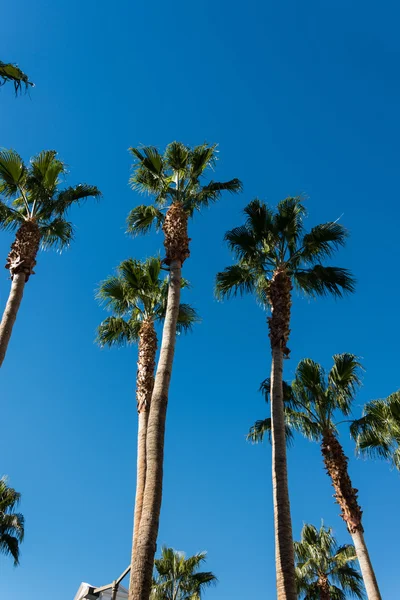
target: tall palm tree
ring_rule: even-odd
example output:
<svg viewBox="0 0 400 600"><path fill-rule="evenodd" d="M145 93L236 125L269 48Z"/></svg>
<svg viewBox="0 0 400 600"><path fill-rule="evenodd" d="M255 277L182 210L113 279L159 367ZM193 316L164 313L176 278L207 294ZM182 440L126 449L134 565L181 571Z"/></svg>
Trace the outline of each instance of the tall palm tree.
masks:
<svg viewBox="0 0 400 600"><path fill-rule="evenodd" d="M333 356L334 365L327 375L319 364L309 359L302 360L298 365L292 387L292 397L285 409L286 424L309 439L320 443L324 464L335 491L334 496L341 509L341 515L353 540L361 570L367 594L369 600L381 600L381 596L364 537L364 529L362 523L362 510L358 502L358 491L353 486L348 470L348 460L338 438L338 424L344 421L337 421L343 416L348 417L351 412L351 406L360 382L360 364L354 355L347 353Z"/></svg>
<svg viewBox="0 0 400 600"><path fill-rule="evenodd" d="M66 165L57 156L56 151L43 151L31 159L29 166L26 166L20 156L13 150L1 150L0 156L0 228L17 231L7 259L6 269L9 269L12 282L10 293L0 326L0 367L4 360L14 324L23 296L25 285L33 271L40 245L61 249L68 246L73 238L73 225L65 219L70 206L92 196L98 198L101 194L97 187L85 184L60 189L61 179L66 173Z"/></svg>
<svg viewBox="0 0 400 600"><path fill-rule="evenodd" d="M103 321L98 328L97 340L100 346L118 346L138 344L138 354L136 380L136 394L138 417L137 459L137 470L132 551L132 561L134 556L143 504L143 498L146 476L146 442L148 417L154 383L154 373L158 340L155 326L165 318L168 284L167 278L161 278L161 263L159 258L152 257L144 261L129 259L122 262L117 269L117 274L103 281L98 290L98 299L108 307L114 314ZM195 310L189 304L180 304L177 326L178 333L190 330L193 324L199 320Z"/></svg>
<svg viewBox="0 0 400 600"><path fill-rule="evenodd" d="M294 543L294 548L296 563L296 582L300 600L344 600L352 597L361 599L365 598L362 578L356 566L357 557L353 545L345 545L339 546L334 536L331 528L326 527L322 524L319 530L314 525L304 524L301 533L301 541Z"/></svg>
<svg viewBox="0 0 400 600"><path fill-rule="evenodd" d="M7 82L13 82L14 87L16 96L20 91L21 93L23 86L27 90L29 86L34 86L34 84L30 81L28 77L17 65L0 61L0 86L4 85Z"/></svg>
<svg viewBox="0 0 400 600"><path fill-rule="evenodd" d="M203 145L190 148L179 142L170 143L162 155L155 147L130 148L135 160L131 182L133 189L152 196L154 205L141 205L132 210L128 217L128 232L133 235L147 233L152 225L164 232L165 262L169 269L169 281L167 305L160 352L149 414L147 440L147 471L142 513L136 550L131 573L129 600L148 600L150 595L153 565L158 532L162 495L164 440L169 387L172 370L175 345L177 319L179 313L182 265L189 255L188 220L196 210L200 210L219 199L224 191L235 193L241 190L241 182L236 179L223 183L211 181L204 185L202 179L207 169L214 167L216 160L216 146Z"/></svg>
<svg viewBox="0 0 400 600"><path fill-rule="evenodd" d="M162 554L161 558L155 560L155 573L153 580L150 600L201 600L204 590L211 585L216 583L217 579L212 572L200 572L199 568L206 558L206 552L202 552L188 558L183 553L164 546L162 549Z"/></svg>
<svg viewBox="0 0 400 600"><path fill-rule="evenodd" d="M20 501L21 495L14 489L8 486L7 477L3 476L0 480L0 553L13 556L15 566L19 564L20 545L24 538L24 518L22 514L15 511Z"/></svg>
<svg viewBox="0 0 400 600"><path fill-rule="evenodd" d="M290 330L290 318L293 284L303 293L311 297L329 295L339 297L354 290L354 280L347 269L323 265L324 261L332 256L338 247L344 245L348 233L338 222L330 222L315 226L309 232L305 232L303 222L305 210L300 198L287 198L279 203L275 212L257 199L251 202L244 210L246 218L245 224L228 232L225 237L238 262L217 275L216 293L219 299L240 293L253 293L262 306L271 310L271 315L268 319L270 344L272 355L271 378L272 450L272 467L277 583L278 600L296 600L296 593L292 530L288 487L283 396L283 358L288 357L290 352L287 346Z"/></svg>
<svg viewBox="0 0 400 600"><path fill-rule="evenodd" d="M381 458L387 460L396 469L400 470L400 392L395 392L385 399L373 400L365 405L362 418L353 422L351 426L351 431L352 435L356 441L358 450L361 454L375 458Z"/></svg>

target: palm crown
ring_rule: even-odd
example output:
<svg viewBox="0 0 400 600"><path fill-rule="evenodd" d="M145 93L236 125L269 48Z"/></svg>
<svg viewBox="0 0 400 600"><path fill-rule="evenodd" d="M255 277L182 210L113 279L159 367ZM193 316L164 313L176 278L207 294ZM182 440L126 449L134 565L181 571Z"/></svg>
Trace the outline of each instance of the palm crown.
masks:
<svg viewBox="0 0 400 600"><path fill-rule="evenodd" d="M152 589L150 599L153 600L200 600L204 589L209 586L216 583L217 580L214 574L210 572L199 572L199 568L206 558L206 552L202 552L190 557L186 558L182 552L177 552L171 548L163 547L161 559L155 559L155 575L153 579Z"/></svg>
<svg viewBox="0 0 400 600"><path fill-rule="evenodd" d="M24 518L22 514L14 512L19 503L21 495L12 488L8 486L7 479L4 475L0 480L0 552L6 555L10 555L13 557L15 566L19 564L19 546L24 537Z"/></svg>
<svg viewBox="0 0 400 600"><path fill-rule="evenodd" d="M223 191L238 193L243 188L241 183L237 178L224 182L209 181L205 186L202 182L202 178L207 170L215 166L217 158L216 144L210 145L204 144L191 148L179 142L173 142L167 146L164 154L160 154L156 148L151 146L130 149L135 159L132 175L130 181L132 188L142 193L151 195L154 199L154 205L142 205L133 209L128 216L128 232L134 235L147 232L154 224L157 230L161 229L165 219L164 210L173 204L179 203L187 215L191 217L195 211L207 206L220 198Z"/></svg>
<svg viewBox="0 0 400 600"><path fill-rule="evenodd" d="M353 422L351 426L351 433L357 443L357 448L362 454L374 457L382 458L388 460L396 469L400 470L400 392L395 392L385 399L373 400L365 405L362 418Z"/></svg>
<svg viewBox="0 0 400 600"><path fill-rule="evenodd" d="M348 353L333 356L334 365L327 374L321 365L310 359L303 359L297 367L294 380L291 385L284 382L283 386L285 409L286 432L288 441L292 439L294 431L299 431L307 438L314 441L320 441L324 433L328 430L336 434L337 428L336 416L340 413L348 417L351 412L351 406L360 383L360 372L362 368L356 356ZM270 436L271 426L271 418L256 422L250 429L248 439L254 442L262 441L266 433ZM268 379L261 383L261 389L268 403L270 394L270 380Z"/></svg>
<svg viewBox="0 0 400 600"><path fill-rule="evenodd" d="M284 271L301 291L310 296L332 294L339 297L354 290L354 280L348 270L338 267L322 265L323 261L330 258L339 246L343 246L348 235L346 229L337 222L328 222L314 227L306 234L303 223L306 212L300 197L289 197L279 203L275 212L264 203L257 199L250 202L243 211L246 216L245 224L226 233L225 237L238 262L217 275L216 293L220 297L238 293L254 292L263 306L268 305L271 280L275 272Z"/></svg>
<svg viewBox="0 0 400 600"><path fill-rule="evenodd" d="M159 258L152 257L144 261L129 259L122 262L119 266L115 276L110 277L101 284L98 291L98 297L114 314L103 321L99 326L97 339L100 345L109 346L136 343L139 338L139 333L143 322L146 318L155 321L161 320L165 317L168 289L168 277L161 278L161 263ZM193 324L199 320L195 309L187 304L180 304L177 328L178 332L190 330ZM181 287L186 287L187 283L184 279Z"/></svg>
<svg viewBox="0 0 400 600"><path fill-rule="evenodd" d="M314 526L306 523L302 529L300 542L294 542L294 546L296 562L296 579L299 597L305 600L318 600L322 597L320 588L324 586L332 600L344 600L348 597L364 598L364 588L361 575L355 565L357 560L354 545L346 545L338 546L337 542L333 535L332 529L322 526L319 530Z"/></svg>
<svg viewBox="0 0 400 600"><path fill-rule="evenodd" d="M14 150L1 150L0 155L0 208L0 226L4 229L14 230L26 222L34 222L38 224L42 246L53 246L61 248L69 245L73 238L73 225L66 220L66 215L72 204L76 204L91 196L100 197L101 193L96 186L84 184L60 189L62 177L66 175L66 165L58 158L56 151L43 151L31 159L29 166L25 165L21 157Z"/></svg>
<svg viewBox="0 0 400 600"><path fill-rule="evenodd" d="M21 91L23 86L27 90L29 86L34 86L33 82L30 82L28 77L17 65L0 61L0 86L5 84L7 82L13 82L16 95Z"/></svg>

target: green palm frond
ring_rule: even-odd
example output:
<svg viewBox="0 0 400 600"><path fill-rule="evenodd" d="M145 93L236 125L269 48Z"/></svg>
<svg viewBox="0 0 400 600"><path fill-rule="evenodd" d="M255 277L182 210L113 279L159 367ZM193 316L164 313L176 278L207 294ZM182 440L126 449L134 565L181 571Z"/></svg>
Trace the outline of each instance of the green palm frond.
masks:
<svg viewBox="0 0 400 600"><path fill-rule="evenodd" d="M61 217L65 215L70 207L74 204L80 204L81 202L90 198L100 199L102 195L99 189L95 186L84 184L79 184L76 186L67 188L58 193L55 199L44 207L45 212L52 216L57 216Z"/></svg>
<svg viewBox="0 0 400 600"><path fill-rule="evenodd" d="M331 257L336 250L344 244L348 234L342 226L333 222L316 226L306 234L303 223L306 213L301 197L289 197L279 203L274 211L258 199L251 201L244 210L246 220L244 224L227 232L225 239L237 262L217 275L217 297L233 295L238 292L255 294L262 306L267 306L269 284L277 272L285 272L301 292L307 296L316 297L330 294L337 298L354 291L355 281L349 270L337 267L327 266L319 262Z"/></svg>
<svg viewBox="0 0 400 600"><path fill-rule="evenodd" d="M24 219L23 215L19 212L8 206L4 202L0 201L0 229L14 231L23 223Z"/></svg>
<svg viewBox="0 0 400 600"><path fill-rule="evenodd" d="M191 305L187 304L180 304L179 309L177 324L177 334L186 333L192 331L195 324L202 322L197 312Z"/></svg>
<svg viewBox="0 0 400 600"><path fill-rule="evenodd" d="M200 572L199 569L206 559L206 553L202 552L190 557L186 558L184 553L163 546L161 557L154 561L155 570L150 598L153 600L201 600L203 591L211 585L217 584L217 579L212 572Z"/></svg>
<svg viewBox="0 0 400 600"><path fill-rule="evenodd" d="M61 218L56 218L51 221L49 221L42 225L40 225L41 239L41 244L43 248L48 248L52 247L61 250L68 247L74 238L74 229L72 224Z"/></svg>
<svg viewBox="0 0 400 600"><path fill-rule="evenodd" d="M147 233L154 221L159 229L164 218L158 208L167 207L176 202L181 204L188 215L192 217L194 210L199 210L220 199L224 192L233 193L239 192L242 186L239 180L235 179L225 182L212 181L205 185L201 184L201 178L207 168L213 168L216 161L216 146L205 144L192 148L180 142L174 141L168 145L163 155L154 147L129 148L135 159L130 184L134 190L153 196L153 202L158 209L142 206L132 210L128 218L128 232L135 235L139 233Z"/></svg>
<svg viewBox="0 0 400 600"><path fill-rule="evenodd" d="M312 264L331 257L340 247L344 246L349 235L347 230L336 221L318 225L312 228L309 233L304 235L303 240L303 247L299 253L305 262Z"/></svg>
<svg viewBox="0 0 400 600"><path fill-rule="evenodd" d="M14 86L15 94L18 95L23 89L28 90L29 86L34 87L34 84L30 81L28 76L15 64L9 63L5 63L0 60L0 86L1 86L8 82L12 82Z"/></svg>
<svg viewBox="0 0 400 600"><path fill-rule="evenodd" d="M297 588L299 596L302 600L320 599L319 581L322 575L327 578L331 599L344 600L350 596L361 600L365 599L365 590L361 574L357 567L357 560L354 546L348 545L339 547L331 528L325 527L322 522L320 529L310 524L304 524L301 534L301 540L293 543L296 562L296 567L295 571Z"/></svg>
<svg viewBox="0 0 400 600"><path fill-rule="evenodd" d="M219 300L240 294L241 295L252 292L255 288L255 278L252 270L247 264L238 264L227 267L224 271L217 274L216 281L216 296Z"/></svg>
<svg viewBox="0 0 400 600"><path fill-rule="evenodd" d="M306 295L312 297L331 295L335 297L340 298L346 294L355 292L355 280L348 269L336 267L329 267L320 265L316 265L308 270L299 270L294 275L294 280L298 288Z"/></svg>
<svg viewBox="0 0 400 600"><path fill-rule="evenodd" d="M19 194L20 186L24 184L27 174L27 170L19 154L13 150L2 149L0 152L0 194L7 198L11 198L17 194Z"/></svg>
<svg viewBox="0 0 400 600"><path fill-rule="evenodd" d="M120 346L132 344L137 342L139 338L139 334L141 325L141 321L137 320L131 320L127 321L122 317L118 317L110 316L103 321L98 327L96 341L101 347L108 346Z"/></svg>
<svg viewBox="0 0 400 600"><path fill-rule="evenodd" d="M354 421L351 426L351 435L356 440L357 446L357 450L363 455L386 460L392 464L396 469L400 470L400 392L395 392L385 399L373 400L365 405L362 418Z"/></svg>
<svg viewBox="0 0 400 600"><path fill-rule="evenodd" d="M0 480L0 553L13 556L15 566L19 564L19 547L24 538L24 528L25 524L23 514L14 512L20 501L21 495L14 489L8 486L7 478L4 475Z"/></svg>
<svg viewBox="0 0 400 600"><path fill-rule="evenodd" d="M333 356L334 364L328 375L328 385L335 400L337 407L342 411L344 415L349 415L351 411L351 404L361 384L360 373L363 367L355 355L348 353L338 354Z"/></svg>
<svg viewBox="0 0 400 600"><path fill-rule="evenodd" d="M127 233L128 233L134 236L138 235L147 234L151 229L154 226L157 232L161 230L165 218L163 213L157 208L151 205L140 205L131 210L127 219Z"/></svg>

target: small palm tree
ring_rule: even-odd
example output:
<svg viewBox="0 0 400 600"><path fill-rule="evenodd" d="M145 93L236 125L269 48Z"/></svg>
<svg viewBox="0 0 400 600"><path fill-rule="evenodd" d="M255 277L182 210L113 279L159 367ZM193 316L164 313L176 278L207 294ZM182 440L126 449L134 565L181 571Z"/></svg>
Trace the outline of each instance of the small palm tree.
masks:
<svg viewBox="0 0 400 600"><path fill-rule="evenodd" d="M70 206L92 196L98 198L101 194L97 187L85 184L60 189L61 179L66 173L66 165L57 156L56 151L43 151L32 159L29 166L25 165L20 156L14 150L1 150L0 156L0 228L17 231L8 257L6 267L10 272L12 282L10 293L0 326L0 367L4 360L16 318L23 296L25 285L33 271L40 245L61 249L68 246L73 238L73 225L65 219Z"/></svg>
<svg viewBox="0 0 400 600"><path fill-rule="evenodd" d="M306 234L303 222L305 210L300 198L287 198L279 203L275 212L258 200L253 200L244 210L246 218L245 224L228 232L225 237L238 262L217 275L216 291L219 299L240 293L253 293L264 308L270 308L272 314L268 319L270 345L272 353L271 382L272 448L272 469L276 556L276 569L278 600L296 600L296 595L292 531L287 473L283 392L283 358L288 357L290 352L287 346L290 330L290 318L293 284L304 294L312 297L328 295L339 297L354 290L354 280L347 269L324 265L325 260L331 257L339 246L343 246L347 237L347 231L338 222L330 222L315 226Z"/></svg>
<svg viewBox="0 0 400 600"><path fill-rule="evenodd" d="M163 262L169 267L169 280L167 306L163 330L163 334L149 416L147 448L152 450L147 455L147 471L142 518L140 524L138 541L131 573L129 600L148 600L151 588L152 568L155 552L162 498L164 438L169 387L173 364L177 322L179 311L182 274L182 265L189 256L188 220L195 212L218 200L224 191L235 193L241 190L241 183L237 178L224 183L211 181L204 185L202 179L208 169L213 168L216 162L216 146L203 145L192 148L178 142L169 143L163 155L154 147L130 148L135 160L131 182L133 189L151 195L155 204L138 206L128 215L128 232L133 235L147 233L153 225L164 232L165 258Z"/></svg>
<svg viewBox="0 0 400 600"><path fill-rule="evenodd" d="M352 435L356 441L358 450L361 454L375 458L381 458L387 460L396 469L400 470L400 392L395 392L385 399L373 400L365 405L362 418L353 422L351 429Z"/></svg>
<svg viewBox="0 0 400 600"><path fill-rule="evenodd" d="M14 86L16 96L20 91L21 93L23 86L27 90L29 86L34 86L33 82L30 82L28 77L17 65L0 61L0 86L5 84L7 82L12 82Z"/></svg>
<svg viewBox="0 0 400 600"><path fill-rule="evenodd" d="M24 518L22 514L14 512L20 501L21 495L14 489L8 486L7 479L4 475L0 480L0 553L13 556L15 566L19 564L20 545L24 538Z"/></svg>
<svg viewBox="0 0 400 600"><path fill-rule="evenodd" d="M338 418L347 417L351 414L351 406L360 383L360 375L361 365L355 356L348 353L333 356L334 365L327 375L321 365L309 359L302 360L298 365L292 387L292 397L285 410L286 423L294 430L298 431L308 439L319 442L325 467L335 491L335 498L341 509L341 515L353 540L369 600L381 600L381 596L364 537L364 529L362 523L362 510L358 502L358 490L354 488L348 471L348 461L338 438Z"/></svg>
<svg viewBox="0 0 400 600"><path fill-rule="evenodd" d="M103 321L98 328L97 340L100 346L120 346L138 344L138 355L136 381L136 392L138 419L137 464L136 494L134 516L134 531L132 547L132 560L134 555L142 512L146 475L146 446L148 417L154 383L154 373L158 340L155 325L163 320L165 316L168 287L168 278L161 278L161 263L159 258L152 257L144 261L129 259L122 262L117 269L117 274L101 283L97 298L115 313ZM199 320L195 310L189 304L180 304L177 327L178 333L190 330L193 324ZM187 284L184 280L183 285Z"/></svg>
<svg viewBox="0 0 400 600"><path fill-rule="evenodd" d="M206 552L202 552L185 559L185 553L175 551L171 548L163 547L161 559L155 559L155 574L153 578L150 600L201 600L204 590L211 585L216 584L217 579L213 573L209 572L200 572L199 567L206 559Z"/></svg>
<svg viewBox="0 0 400 600"><path fill-rule="evenodd" d="M313 525L305 524L302 529L300 542L294 542L294 548L296 563L296 580L299 599L304 600L343 600L352 597L361 599L365 598L362 577L356 566L357 558L353 545L338 546L332 530L322 524L319 530Z"/></svg>

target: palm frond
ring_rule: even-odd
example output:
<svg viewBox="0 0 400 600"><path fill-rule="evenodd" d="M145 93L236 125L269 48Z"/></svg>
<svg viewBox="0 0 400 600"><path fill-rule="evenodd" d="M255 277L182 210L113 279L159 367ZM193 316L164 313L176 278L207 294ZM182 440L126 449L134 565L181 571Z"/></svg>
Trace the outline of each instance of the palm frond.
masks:
<svg viewBox="0 0 400 600"><path fill-rule="evenodd" d="M127 219L127 233L128 233L134 236L147 234L154 225L157 232L161 229L165 218L162 212L154 206L150 205L140 205L131 210Z"/></svg>
<svg viewBox="0 0 400 600"><path fill-rule="evenodd" d="M329 267L318 264L311 268L297 271L293 274L294 280L299 289L306 295L313 297L331 295L340 298L346 294L355 292L355 280L349 270L337 267Z"/></svg>
<svg viewBox="0 0 400 600"><path fill-rule="evenodd" d="M61 218L56 218L40 226L41 240L41 245L44 249L52 247L60 250L68 247L74 238L74 229L72 224Z"/></svg>
<svg viewBox="0 0 400 600"><path fill-rule="evenodd" d="M62 217L66 214L71 205L75 204L79 204L83 201L92 198L98 199L101 198L102 194L96 186L85 184L79 184L76 186L67 188L58 193L55 199L44 206L44 211L49 215Z"/></svg>
<svg viewBox="0 0 400 600"><path fill-rule="evenodd" d="M350 414L351 404L357 391L361 384L360 371L362 370L362 366L355 355L348 353L341 353L333 356L334 364L328 375L328 384L331 392L339 409L346 415Z"/></svg>
<svg viewBox="0 0 400 600"><path fill-rule="evenodd" d="M11 198L16 195L19 191L20 186L24 183L27 173L27 169L21 157L16 151L12 150L2 149L0 152L0 193L4 195L7 198Z"/></svg>
<svg viewBox="0 0 400 600"><path fill-rule="evenodd" d="M184 304L180 304L179 309L177 324L177 333L186 333L192 331L194 324L202 322L197 312L191 305L182 303Z"/></svg>
<svg viewBox="0 0 400 600"><path fill-rule="evenodd" d="M303 247L300 253L303 261L307 263L313 264L327 258L331 257L339 247L344 246L348 236L348 231L340 224L336 221L318 225L312 228L309 233L305 234L303 238Z"/></svg>
<svg viewBox="0 0 400 600"><path fill-rule="evenodd" d="M34 84L30 81L28 76L15 64L9 63L5 63L0 60L0 86L5 84L7 82L12 82L14 86L15 94L18 95L18 93L22 92L22 89L28 90L29 86L34 87Z"/></svg>
<svg viewBox="0 0 400 600"><path fill-rule="evenodd" d="M98 327L96 341L101 347L108 346L122 346L128 344L137 343L141 326L141 322L139 320L127 321L121 317L110 316L103 321Z"/></svg>
<svg viewBox="0 0 400 600"><path fill-rule="evenodd" d="M227 267L224 271L217 274L216 279L216 286L215 290L216 296L219 300L240 294L251 293L255 290L255 278L253 270L247 264L238 264Z"/></svg>

